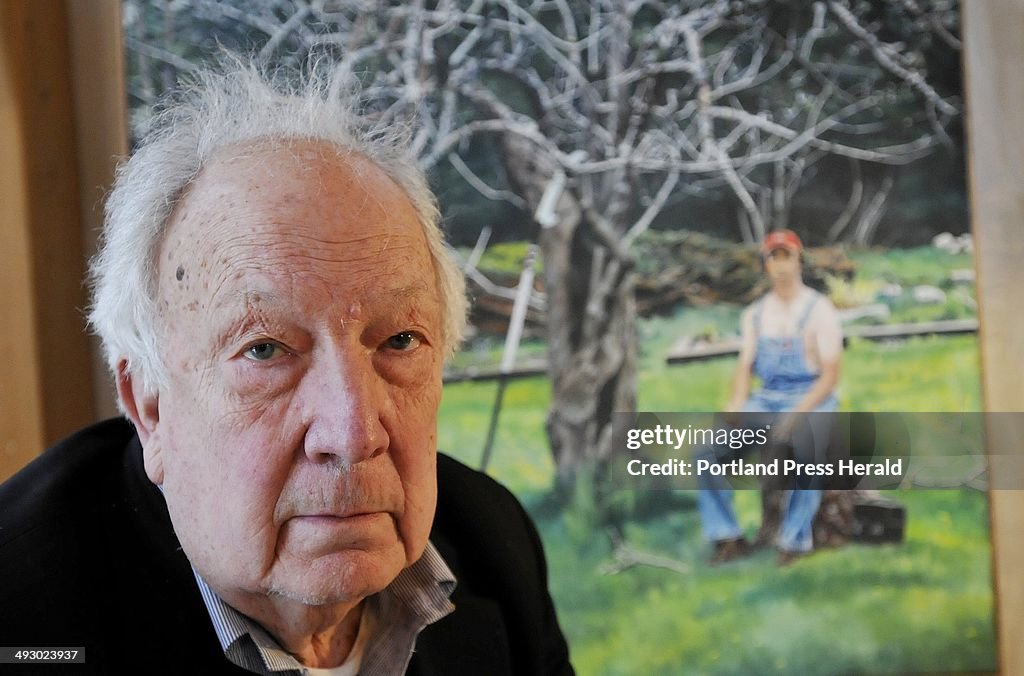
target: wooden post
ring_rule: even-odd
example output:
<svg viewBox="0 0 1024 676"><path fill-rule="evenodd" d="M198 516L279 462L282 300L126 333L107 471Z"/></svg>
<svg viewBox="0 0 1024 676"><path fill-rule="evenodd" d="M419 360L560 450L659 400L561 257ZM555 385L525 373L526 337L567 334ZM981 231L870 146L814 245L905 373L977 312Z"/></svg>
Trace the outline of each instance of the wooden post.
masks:
<svg viewBox="0 0 1024 676"><path fill-rule="evenodd" d="M94 419L92 355L84 324L85 292L83 284L85 251L80 213L82 202L98 202L101 193L92 185L83 194L79 171L68 15L68 4L63 0L6 0L0 3L0 147L3 157L0 168L0 315L6 324L0 334L3 374L0 389L0 481L13 473L54 441ZM101 10L117 4L105 1L78 4ZM123 96L110 104L123 111ZM121 73L105 73L106 77L122 79Z"/></svg>
<svg viewBox="0 0 1024 676"><path fill-rule="evenodd" d="M120 0L65 0L68 14L68 25L71 54L71 70L79 181L79 205L85 253L88 257L94 254L103 219L103 201L112 183L117 162L128 153L127 104ZM96 419L108 418L117 414L113 384L96 338L90 340L93 356L93 406Z"/></svg>
<svg viewBox="0 0 1024 676"><path fill-rule="evenodd" d="M1024 61L1024 3L1020 0L993 0L982 2L962 2L972 223L978 279L981 362L984 406L989 411L1024 411L1024 383L1020 376L1024 330L1024 315L1020 307L1020 294L1024 284L1024 180L1024 82L1019 65ZM1019 572L1024 562L1024 490L992 490L990 494L999 644L1000 673L1024 674L1024 578ZM1004 451L1019 449L1021 439L990 440L990 447ZM1019 468L1020 463L992 456L992 476L1001 476L1000 464Z"/></svg>

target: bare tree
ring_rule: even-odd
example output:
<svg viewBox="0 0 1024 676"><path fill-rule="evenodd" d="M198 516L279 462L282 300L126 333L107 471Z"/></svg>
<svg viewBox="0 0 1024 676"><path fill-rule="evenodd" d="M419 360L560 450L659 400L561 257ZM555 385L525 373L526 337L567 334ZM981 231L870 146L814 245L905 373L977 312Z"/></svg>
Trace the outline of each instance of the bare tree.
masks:
<svg viewBox="0 0 1024 676"><path fill-rule="evenodd" d="M262 36L264 55L287 49L293 61L311 51L336 52L338 66L361 80L383 123L415 123L414 146L428 170L449 164L487 199L510 201L535 221L543 257L552 402L547 427L559 478L566 484L587 461L604 462L618 447L611 426L612 412L636 409L637 338L633 244L668 206L688 195L723 191L736 201L738 237L753 243L787 220L792 200L824 158L845 157L858 168L847 207L831 229L868 241L881 216L891 184L861 208L860 165L897 165L917 160L948 139L946 129L959 112L959 102L941 93L928 78L924 47L958 48L956 9L948 3L790 2L758 0L651 1L647 0L419 0L372 3L364 0L334 0L244 3L255 9L240 15L240 4L219 0L178 0L177 5L244 23ZM913 27L910 36L886 37L895 12ZM165 64L176 60L153 53Z"/></svg>

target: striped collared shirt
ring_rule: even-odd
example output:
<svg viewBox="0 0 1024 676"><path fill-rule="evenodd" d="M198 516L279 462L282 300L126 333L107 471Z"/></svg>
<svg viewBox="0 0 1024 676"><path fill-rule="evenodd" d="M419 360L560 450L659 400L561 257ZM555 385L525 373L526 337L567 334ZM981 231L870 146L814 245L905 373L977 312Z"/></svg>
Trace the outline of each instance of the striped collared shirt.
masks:
<svg viewBox="0 0 1024 676"><path fill-rule="evenodd" d="M381 676L404 673L411 658L417 636L422 629L452 612L454 607L449 598L456 584L455 577L434 546L429 541L421 558L406 569L383 591L366 599L373 619L370 638L363 646L358 674L362 676ZM254 673L277 676L308 673L307 669L294 657L279 646L275 639L257 623L225 603L194 570L195 577L221 646L228 660L238 666Z"/></svg>

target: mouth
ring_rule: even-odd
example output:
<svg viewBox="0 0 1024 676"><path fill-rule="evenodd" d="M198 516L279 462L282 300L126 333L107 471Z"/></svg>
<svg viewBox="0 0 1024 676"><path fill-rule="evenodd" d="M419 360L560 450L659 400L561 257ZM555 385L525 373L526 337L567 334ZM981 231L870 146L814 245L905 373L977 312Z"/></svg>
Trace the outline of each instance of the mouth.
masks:
<svg viewBox="0 0 1024 676"><path fill-rule="evenodd" d="M299 520L313 524L320 523L326 524L341 523L356 523L361 521L373 519L378 517L387 516L387 512L377 511L355 511L340 514L328 513L300 514L291 518L294 520Z"/></svg>
<svg viewBox="0 0 1024 676"><path fill-rule="evenodd" d="M311 558L358 550L367 551L376 550L393 542L396 536L397 526L390 513L379 511L371 512L357 512L300 514L292 517L285 524L283 533L289 549L299 552L305 557Z"/></svg>
<svg viewBox="0 0 1024 676"><path fill-rule="evenodd" d="M373 512L353 512L341 514L323 513L296 515L289 520L289 529L294 532L317 538L326 538L332 541L340 541L359 540L375 533L389 532L394 529L394 520L389 512L377 511Z"/></svg>

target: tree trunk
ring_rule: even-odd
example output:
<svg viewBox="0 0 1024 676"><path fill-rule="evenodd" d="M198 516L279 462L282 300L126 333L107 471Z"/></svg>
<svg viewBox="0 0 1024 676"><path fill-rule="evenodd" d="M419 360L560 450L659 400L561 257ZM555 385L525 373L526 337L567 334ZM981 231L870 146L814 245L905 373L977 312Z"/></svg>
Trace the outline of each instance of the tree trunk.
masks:
<svg viewBox="0 0 1024 676"><path fill-rule="evenodd" d="M572 229L557 227L544 230L541 236L547 297L547 330L552 399L547 421L547 429L560 487L571 487L576 469L591 462L592 469L601 467L611 457L614 447L625 448L612 437L612 413L635 410L638 341L636 331L635 276L629 263L615 258L608 249L590 239L582 226Z"/></svg>
<svg viewBox="0 0 1024 676"><path fill-rule="evenodd" d="M546 425L560 489L571 489L578 471L597 472L609 459L614 448L625 448L624 442L617 445L612 434L612 414L616 411L633 411L636 407L636 380L638 355L636 285L632 260L603 240L584 216L574 185L568 184L557 197L553 211L554 221L541 229L539 240L543 259L549 370L552 389L551 405ZM511 136L503 141L507 173L535 214L557 171L532 146ZM596 496L598 510L602 508L600 497Z"/></svg>
<svg viewBox="0 0 1024 676"><path fill-rule="evenodd" d="M854 530L853 500L857 491L839 490L825 490L822 494L821 503L812 525L813 545L815 549L841 546L847 542ZM762 521L756 539L758 545L773 546L783 517L784 490L772 488L764 488L761 493L762 503Z"/></svg>

